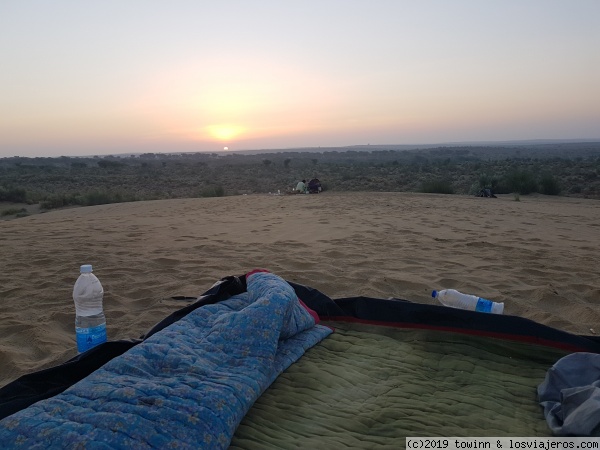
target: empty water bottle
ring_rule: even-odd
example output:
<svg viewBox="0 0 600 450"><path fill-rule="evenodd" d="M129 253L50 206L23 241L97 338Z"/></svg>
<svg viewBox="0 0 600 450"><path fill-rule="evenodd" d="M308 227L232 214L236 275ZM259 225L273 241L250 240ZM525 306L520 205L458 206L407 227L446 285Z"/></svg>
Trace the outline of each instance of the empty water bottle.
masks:
<svg viewBox="0 0 600 450"><path fill-rule="evenodd" d="M74 286L73 295L76 311L76 318L75 323L77 346L79 352L84 352L107 340L106 327L106 321L103 309L103 288L99 280L92 272L92 265L82 265L80 268L80 275Z"/></svg>
<svg viewBox="0 0 600 450"><path fill-rule="evenodd" d="M453 289L445 289L438 291L434 290L432 293L432 297L436 298L445 306L462 309L497 314L503 314L504 303L498 303L473 295L465 294Z"/></svg>

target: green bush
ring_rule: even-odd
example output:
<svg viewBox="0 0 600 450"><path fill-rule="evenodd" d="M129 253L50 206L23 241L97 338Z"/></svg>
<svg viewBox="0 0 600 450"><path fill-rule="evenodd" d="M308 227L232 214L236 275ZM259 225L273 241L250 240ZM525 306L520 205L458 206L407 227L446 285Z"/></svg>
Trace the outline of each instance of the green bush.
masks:
<svg viewBox="0 0 600 450"><path fill-rule="evenodd" d="M133 195L117 191L95 190L81 195L79 194L69 194L65 193L49 196L39 203L42 209L54 209L73 205L90 206L135 201L139 200Z"/></svg>
<svg viewBox="0 0 600 450"><path fill-rule="evenodd" d="M522 195L526 195L537 191L538 187L535 177L532 173L525 171L514 170L508 173L504 178L504 182L506 189L510 192L516 192Z"/></svg>
<svg viewBox="0 0 600 450"><path fill-rule="evenodd" d="M479 185L480 189L490 189L494 190L498 184L499 180L496 176L492 176L488 174L481 174L479 178Z"/></svg>
<svg viewBox="0 0 600 450"><path fill-rule="evenodd" d="M92 191L83 195L81 198L81 204L87 206L99 205L106 204L122 202L120 196L115 195L107 191L102 191L98 190L96 191Z"/></svg>
<svg viewBox="0 0 600 450"><path fill-rule="evenodd" d="M473 182L470 187L469 190L469 195L476 195L482 190L480 182Z"/></svg>
<svg viewBox="0 0 600 450"><path fill-rule="evenodd" d="M0 217L1 216L18 215L24 213L25 213L28 211L24 208L10 208L5 210L4 210L0 213Z"/></svg>
<svg viewBox="0 0 600 450"><path fill-rule="evenodd" d="M90 206L106 204L118 203L136 201L139 199L133 195L118 191L95 190L87 193L78 198L79 205Z"/></svg>
<svg viewBox="0 0 600 450"><path fill-rule="evenodd" d="M447 181L443 180L430 180L423 182L421 188L421 192L428 193L453 194L454 190L451 183Z"/></svg>
<svg viewBox="0 0 600 450"><path fill-rule="evenodd" d="M553 176L549 174L542 175L540 182L540 193L547 195L560 195L561 189L558 180Z"/></svg>
<svg viewBox="0 0 600 450"><path fill-rule="evenodd" d="M25 188L9 187L0 187L0 201L4 201L18 203L28 203L28 193Z"/></svg>
<svg viewBox="0 0 600 450"><path fill-rule="evenodd" d="M55 194L47 197L40 202L40 209L54 209L76 204L77 204L77 200L75 195L71 194L66 194Z"/></svg>
<svg viewBox="0 0 600 450"><path fill-rule="evenodd" d="M199 197L207 198L212 197L221 197L225 196L225 190L223 186L219 185L217 186L209 186L202 189L199 194Z"/></svg>

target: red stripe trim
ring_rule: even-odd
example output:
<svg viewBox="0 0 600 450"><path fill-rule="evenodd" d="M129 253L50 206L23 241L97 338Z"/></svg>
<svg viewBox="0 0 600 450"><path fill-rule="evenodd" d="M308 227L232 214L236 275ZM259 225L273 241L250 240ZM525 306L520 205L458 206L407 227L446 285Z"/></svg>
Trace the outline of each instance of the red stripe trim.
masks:
<svg viewBox="0 0 600 450"><path fill-rule="evenodd" d="M305 309L313 318L315 322L315 324L318 324L320 322L320 318L316 311L315 311L307 306L299 297L298 300L301 306L305 308Z"/></svg>
<svg viewBox="0 0 600 450"><path fill-rule="evenodd" d="M265 269L254 269L246 274L246 278L256 273L269 273L271 272Z"/></svg>
<svg viewBox="0 0 600 450"><path fill-rule="evenodd" d="M451 332L462 334L501 339L534 344L575 352L587 351L587 349L570 344L541 338L533 336L494 332L442 326L435 326L422 324L399 322L391 322L368 320L345 316L334 316L323 319L326 320L384 326L399 328L422 329Z"/></svg>

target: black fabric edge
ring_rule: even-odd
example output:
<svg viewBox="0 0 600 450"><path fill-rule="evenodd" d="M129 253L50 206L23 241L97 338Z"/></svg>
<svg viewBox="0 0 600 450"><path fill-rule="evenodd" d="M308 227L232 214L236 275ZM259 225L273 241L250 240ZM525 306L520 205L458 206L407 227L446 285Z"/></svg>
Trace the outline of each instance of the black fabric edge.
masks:
<svg viewBox="0 0 600 450"><path fill-rule="evenodd" d="M593 336L575 335L522 317L505 315L487 314L435 305L421 304L399 299L380 299L364 297L341 298L334 301L343 312L339 315L321 315L319 317L332 319L349 317L368 322L398 324L409 327L431 328L450 331L516 340L561 348L572 351L583 351L600 353L600 338Z"/></svg>
<svg viewBox="0 0 600 450"><path fill-rule="evenodd" d="M450 331L475 333L508 339L515 338L547 345L553 344L578 351L600 353L600 338L570 334L521 317L478 313L440 306L415 303L401 299L382 299L366 297L349 297L334 300L314 288L288 281L302 301L324 320L354 319L367 322L411 327L432 328ZM161 320L139 339L106 342L57 366L22 376L0 389L0 420L38 401L57 395L104 365L162 329L179 320L197 308L222 301L246 290L246 281L244 275L224 277L198 298L196 302L178 310Z"/></svg>
<svg viewBox="0 0 600 450"><path fill-rule="evenodd" d="M25 408L38 401L55 396L95 371L112 359L124 353L136 345L141 340L122 340L120 341L109 341L75 357L60 365L25 375L12 382L0 389L0 420Z"/></svg>

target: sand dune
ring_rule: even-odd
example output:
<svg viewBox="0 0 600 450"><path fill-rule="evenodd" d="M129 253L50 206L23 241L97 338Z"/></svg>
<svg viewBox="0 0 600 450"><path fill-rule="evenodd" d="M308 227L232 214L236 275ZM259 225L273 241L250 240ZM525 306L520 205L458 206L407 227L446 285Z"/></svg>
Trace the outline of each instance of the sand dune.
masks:
<svg viewBox="0 0 600 450"><path fill-rule="evenodd" d="M61 210L0 223L0 386L28 372L58 364L76 354L72 292L80 264L90 263L104 286L109 339L139 337L161 318L186 304L170 298L175 295L199 295L223 276L242 274L256 267L265 267L289 280L309 285L333 297L360 295L402 298L421 303L433 303L431 289L454 288L505 303L505 314L521 316L578 334L600 333L600 201L555 197L522 197L518 203L511 196L489 199L472 197L401 193L326 193L319 195L278 196L257 195L220 198L153 201Z"/></svg>

